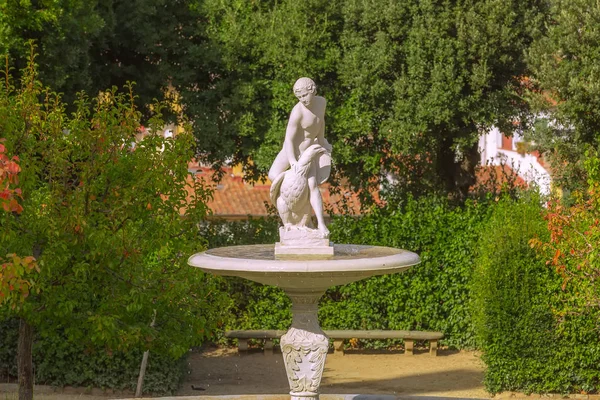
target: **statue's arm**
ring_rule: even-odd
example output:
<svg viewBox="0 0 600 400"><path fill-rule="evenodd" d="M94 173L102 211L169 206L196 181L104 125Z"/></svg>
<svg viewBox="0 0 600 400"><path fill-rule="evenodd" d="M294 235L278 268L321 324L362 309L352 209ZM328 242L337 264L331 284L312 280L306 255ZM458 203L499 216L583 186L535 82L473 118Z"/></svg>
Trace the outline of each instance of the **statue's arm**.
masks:
<svg viewBox="0 0 600 400"><path fill-rule="evenodd" d="M295 106L290 115L286 131L283 148L288 159L290 165L292 168L297 161L295 149L294 145L297 141L298 135L302 134L300 127L300 117L302 117Z"/></svg>

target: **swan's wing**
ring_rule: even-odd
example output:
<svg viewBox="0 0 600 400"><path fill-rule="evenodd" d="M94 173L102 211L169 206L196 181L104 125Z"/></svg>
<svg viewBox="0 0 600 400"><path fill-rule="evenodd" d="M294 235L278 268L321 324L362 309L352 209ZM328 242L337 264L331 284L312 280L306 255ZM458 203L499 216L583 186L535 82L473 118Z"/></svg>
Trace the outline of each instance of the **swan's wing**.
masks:
<svg viewBox="0 0 600 400"><path fill-rule="evenodd" d="M277 207L277 199L279 196L281 185L283 181L285 174L286 170L285 172L280 173L271 184L270 193L270 199L272 204Z"/></svg>

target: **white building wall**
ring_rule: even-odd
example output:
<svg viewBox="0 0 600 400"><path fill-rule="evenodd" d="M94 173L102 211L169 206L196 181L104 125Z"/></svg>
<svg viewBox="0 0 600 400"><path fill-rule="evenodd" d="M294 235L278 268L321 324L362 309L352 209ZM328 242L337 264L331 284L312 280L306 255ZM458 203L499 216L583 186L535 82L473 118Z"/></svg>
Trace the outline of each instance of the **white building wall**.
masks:
<svg viewBox="0 0 600 400"><path fill-rule="evenodd" d="M550 194L551 182L550 174L546 170L539 162L537 157L530 154L520 154L516 151L502 149L502 133L495 127L487 133L480 136L479 145L482 165L499 165L504 164L512 168L522 178L529 184L534 183L539 187L542 194ZM513 150L517 147L513 145Z"/></svg>

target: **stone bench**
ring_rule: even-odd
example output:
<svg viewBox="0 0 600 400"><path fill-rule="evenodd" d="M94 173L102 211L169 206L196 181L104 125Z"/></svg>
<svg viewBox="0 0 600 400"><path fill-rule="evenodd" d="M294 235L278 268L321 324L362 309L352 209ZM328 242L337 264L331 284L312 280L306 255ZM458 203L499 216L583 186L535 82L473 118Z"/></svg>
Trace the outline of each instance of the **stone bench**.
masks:
<svg viewBox="0 0 600 400"><path fill-rule="evenodd" d="M425 340L429 341L430 355L437 356L438 340L444 337L443 333L439 332L415 331L393 330L324 330L325 334L330 338L334 340L334 348L335 354L344 354L344 340L355 338L358 339L403 339L405 343L405 355L413 355L414 343L415 340ZM225 337L238 339L238 351L248 351L248 339L264 339L264 352L267 356L273 354L273 339L278 339L285 334L286 331L280 330L234 330L225 332Z"/></svg>

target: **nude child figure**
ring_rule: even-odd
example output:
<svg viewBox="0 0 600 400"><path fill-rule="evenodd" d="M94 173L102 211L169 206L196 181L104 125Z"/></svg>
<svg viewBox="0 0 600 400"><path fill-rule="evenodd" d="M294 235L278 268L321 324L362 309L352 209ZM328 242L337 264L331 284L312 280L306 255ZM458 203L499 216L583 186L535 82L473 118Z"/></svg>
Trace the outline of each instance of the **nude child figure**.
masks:
<svg viewBox="0 0 600 400"><path fill-rule="evenodd" d="M312 162L308 174L308 182L310 193L310 203L318 222L318 229L325 239L330 235L324 221L322 200L318 185L325 182L329 177L330 156L332 147L324 137L326 100L322 96L317 96L316 85L310 78L300 78L295 83L293 89L295 95L299 101L291 111L286 131L283 147L272 164L268 176L271 181L275 180L278 176L289 168L294 168L300 157L307 148L313 145L320 145L325 149L326 153ZM319 159L324 164L324 168L319 168Z"/></svg>

